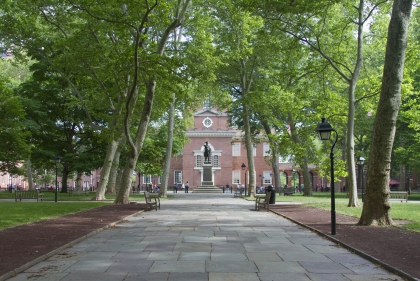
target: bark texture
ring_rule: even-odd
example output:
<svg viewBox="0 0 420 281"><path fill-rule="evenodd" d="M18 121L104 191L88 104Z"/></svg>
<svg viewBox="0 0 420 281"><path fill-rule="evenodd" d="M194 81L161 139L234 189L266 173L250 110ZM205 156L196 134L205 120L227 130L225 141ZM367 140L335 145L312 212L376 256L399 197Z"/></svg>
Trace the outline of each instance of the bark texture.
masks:
<svg viewBox="0 0 420 281"><path fill-rule="evenodd" d="M117 187L116 186L118 173L119 175L121 171L120 166L120 162L119 164L122 149L122 145L120 145L117 149L114 155L114 158L109 175L108 187L106 191L106 195L111 194L113 195L116 194Z"/></svg>
<svg viewBox="0 0 420 281"><path fill-rule="evenodd" d="M96 191L96 194L93 200L105 200L105 193L108 182L113 159L118 146L118 141L112 139L108 145L107 153L104 160L104 163L102 167L100 178L99 185Z"/></svg>
<svg viewBox="0 0 420 281"><path fill-rule="evenodd" d="M173 94L173 100L169 107L168 139L166 149L165 160L162 178L162 181L160 191L161 197L167 197L167 187L169 186L169 182L170 162L172 155L173 140L174 120L174 110L175 98L175 94Z"/></svg>
<svg viewBox="0 0 420 281"><path fill-rule="evenodd" d="M390 212L389 195L389 180L391 157L391 153L395 135L396 123L397 118L401 101L401 87L403 76L404 62L407 39L408 26L412 7L412 0L396 0L393 4L392 14L388 30L388 36L386 50L381 92L374 124L367 177L366 186L365 202L359 224L364 225L385 224L389 225L393 223Z"/></svg>

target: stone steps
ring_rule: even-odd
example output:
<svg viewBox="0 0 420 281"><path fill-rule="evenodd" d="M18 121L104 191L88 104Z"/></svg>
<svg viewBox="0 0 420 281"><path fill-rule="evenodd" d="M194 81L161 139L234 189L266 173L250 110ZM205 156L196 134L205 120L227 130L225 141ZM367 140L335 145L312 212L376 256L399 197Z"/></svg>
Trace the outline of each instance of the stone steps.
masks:
<svg viewBox="0 0 420 281"><path fill-rule="evenodd" d="M191 191L194 193L221 193L223 192L222 189L219 188L214 186L199 186Z"/></svg>

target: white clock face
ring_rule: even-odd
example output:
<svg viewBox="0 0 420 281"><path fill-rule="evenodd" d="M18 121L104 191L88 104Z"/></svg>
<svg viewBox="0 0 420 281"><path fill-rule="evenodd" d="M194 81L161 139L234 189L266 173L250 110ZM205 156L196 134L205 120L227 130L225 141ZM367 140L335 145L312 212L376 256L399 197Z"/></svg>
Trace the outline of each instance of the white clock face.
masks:
<svg viewBox="0 0 420 281"><path fill-rule="evenodd" d="M209 118L208 117L203 120L203 125L207 128L209 128L211 125L212 127L213 121Z"/></svg>

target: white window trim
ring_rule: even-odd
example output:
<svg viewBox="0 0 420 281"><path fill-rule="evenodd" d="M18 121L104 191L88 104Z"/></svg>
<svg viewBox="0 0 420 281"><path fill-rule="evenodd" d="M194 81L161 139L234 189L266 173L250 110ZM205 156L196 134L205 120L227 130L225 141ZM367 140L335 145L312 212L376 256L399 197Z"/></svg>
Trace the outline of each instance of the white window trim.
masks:
<svg viewBox="0 0 420 281"><path fill-rule="evenodd" d="M232 171L232 184L239 184L240 182L240 171Z"/></svg>
<svg viewBox="0 0 420 281"><path fill-rule="evenodd" d="M232 156L241 156L241 144L240 142L236 142L232 144Z"/></svg>
<svg viewBox="0 0 420 281"><path fill-rule="evenodd" d="M264 157L269 156L271 156L271 151L269 143L263 143L263 155Z"/></svg>
<svg viewBox="0 0 420 281"><path fill-rule="evenodd" d="M263 171L263 183L266 184L272 184L272 174L271 176L269 175L273 172L269 171Z"/></svg>
<svg viewBox="0 0 420 281"><path fill-rule="evenodd" d="M219 160L219 155L214 155L213 158L213 167L217 167L215 168L219 167L219 162L220 158Z"/></svg>
<svg viewBox="0 0 420 281"><path fill-rule="evenodd" d="M174 183L182 184L182 171L180 170L175 170L174 173ZM178 182L176 182L177 178L177 174L179 174L179 177Z"/></svg>

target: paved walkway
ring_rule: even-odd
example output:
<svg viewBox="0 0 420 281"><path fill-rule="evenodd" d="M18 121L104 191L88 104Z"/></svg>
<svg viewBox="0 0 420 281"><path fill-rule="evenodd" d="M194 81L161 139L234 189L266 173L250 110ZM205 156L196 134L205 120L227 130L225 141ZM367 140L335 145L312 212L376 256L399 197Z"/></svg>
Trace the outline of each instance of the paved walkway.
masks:
<svg viewBox="0 0 420 281"><path fill-rule="evenodd" d="M146 212L131 218L113 228L105 230L30 268L10 280L102 280L122 280L215 281L224 281L313 280L348 280L403 280L366 260L273 213L253 210L254 203L233 197L229 194L210 195L177 193L173 200L162 201L162 210Z"/></svg>

